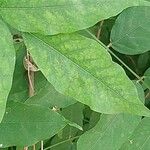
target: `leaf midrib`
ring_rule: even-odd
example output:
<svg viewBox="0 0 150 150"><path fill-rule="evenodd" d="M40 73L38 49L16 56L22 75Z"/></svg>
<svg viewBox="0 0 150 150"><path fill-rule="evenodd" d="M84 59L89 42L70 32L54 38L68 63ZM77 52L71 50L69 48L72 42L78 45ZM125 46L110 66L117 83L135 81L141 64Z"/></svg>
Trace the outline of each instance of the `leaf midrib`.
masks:
<svg viewBox="0 0 150 150"><path fill-rule="evenodd" d="M115 90L108 86L106 82L102 81L102 79L100 78L98 79L92 74L83 68L73 61L59 51L53 47L51 46L47 43L38 37L31 33L29 33L29 34L39 40L51 49L55 51L57 53L58 53L65 58L71 62L76 66L81 69L81 70L85 72L93 78L104 85L106 87L108 88L106 89L109 89L114 93L118 95L119 97L124 99L126 101L120 101L123 102L130 103L131 104L140 105L140 103L136 103L128 101L127 99L123 97L117 92ZM120 102L116 101L114 102L118 103Z"/></svg>

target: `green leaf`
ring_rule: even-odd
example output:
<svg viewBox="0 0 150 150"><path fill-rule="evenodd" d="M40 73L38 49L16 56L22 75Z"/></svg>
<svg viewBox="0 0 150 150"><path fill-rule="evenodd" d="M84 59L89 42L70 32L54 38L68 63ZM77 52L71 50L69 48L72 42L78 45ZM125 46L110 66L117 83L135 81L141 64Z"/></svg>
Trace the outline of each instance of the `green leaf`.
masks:
<svg viewBox="0 0 150 150"><path fill-rule="evenodd" d="M88 130L94 127L98 122L100 118L100 116L101 114L93 111L91 114L89 122L88 126L89 124L88 129Z"/></svg>
<svg viewBox="0 0 150 150"><path fill-rule="evenodd" d="M67 107L68 106L75 103L77 102L71 98L64 96L56 91L52 85L48 82L42 74L41 72L35 73L35 96L28 98L28 87L27 70L24 69L23 60L26 54L26 52L25 47L23 43L15 43L16 53L16 64L15 69L13 82L11 90L9 94L8 100L13 100L21 102L24 102L25 100L25 103L39 105L48 107L52 107L51 108L56 106L59 108Z"/></svg>
<svg viewBox="0 0 150 150"><path fill-rule="evenodd" d="M31 145L41 140L51 137L56 134L68 124L68 121L64 119L65 118L61 116L57 113L47 108L40 106L31 105L27 105L22 103L10 101L8 104L4 118L0 125L0 144L4 147L13 146L17 145L18 146L24 146Z"/></svg>
<svg viewBox="0 0 150 150"><path fill-rule="evenodd" d="M137 89L139 98L141 101L142 102L144 103L145 101L145 95L142 85L136 81L133 82Z"/></svg>
<svg viewBox="0 0 150 150"><path fill-rule="evenodd" d="M90 130L82 135L79 139L78 142L78 150L86 150L84 149L93 150L103 149L108 150L118 150L120 147L132 133L133 131L140 121L140 117L130 115L120 114L118 115L101 115L100 120L95 127Z"/></svg>
<svg viewBox="0 0 150 150"><path fill-rule="evenodd" d="M98 1L92 0L71 0L67 1L61 0L54 0L50 1L46 0L29 0L31 1L21 0L18 1L14 0L8 0L6 1L1 2L0 9L0 13L4 20L19 30L29 32L37 32L50 35L60 33L68 32L72 32L90 27L91 26L92 26L99 21L116 15L122 11L124 9L131 6L148 5L150 3L144 0L113 0L112 2L109 0L96 0Z"/></svg>
<svg viewBox="0 0 150 150"><path fill-rule="evenodd" d="M59 134L54 137L51 141L51 146L56 145L54 144L60 143L64 141L68 140L68 141L61 144L53 147L53 148L50 149L53 150L71 150L76 147L76 143L75 143L70 139L78 135L79 131L78 129L68 126L66 126L62 131L60 134L62 135L59 135ZM74 104L68 107L63 109L61 113L66 118L69 120L78 124L81 126L83 126L83 105L81 103L78 103Z"/></svg>
<svg viewBox="0 0 150 150"><path fill-rule="evenodd" d="M128 54L133 55L143 53L150 50L150 41L149 43L150 35L150 24L149 20L150 16L150 7L132 7L125 10L121 13L117 19L112 31L111 35L112 47L119 52L124 54Z"/></svg>
<svg viewBox="0 0 150 150"><path fill-rule="evenodd" d="M145 53L144 53L140 55L138 59L137 64L138 67L141 72L145 71L145 69L149 66L150 62L150 51Z"/></svg>
<svg viewBox="0 0 150 150"><path fill-rule="evenodd" d="M74 99L63 95L56 91L54 87L48 82L46 82L45 86L40 89L35 95L35 96L32 97L27 99L26 104L30 104L39 105L52 108L55 107L59 108L63 108L73 104L76 103L76 99L75 101ZM38 79L37 81L39 81Z"/></svg>
<svg viewBox="0 0 150 150"><path fill-rule="evenodd" d="M24 34L24 41L34 60L38 66L49 82L53 84L57 91L65 95L72 97L77 100L89 106L94 110L98 112L111 114L114 113L126 112L135 114L142 115L150 116L150 112L142 103L138 98L137 91L133 83L129 80L124 71L121 67L112 61L109 54L104 47L100 45L95 41L91 39L86 38L77 34L52 36L44 36L28 34Z"/></svg>
<svg viewBox="0 0 150 150"><path fill-rule="evenodd" d="M74 122L81 126L83 126L83 110L84 106L83 108L84 105L78 102L74 104L62 109L63 110L59 113L62 115L67 119L71 121L72 122Z"/></svg>
<svg viewBox="0 0 150 150"><path fill-rule="evenodd" d="M4 22L0 19L0 51L1 51L0 54L0 123L2 119L5 111L6 104L7 98L11 88L13 78L13 74L15 65L15 50L13 46L13 42L11 34L8 28Z"/></svg>
<svg viewBox="0 0 150 150"><path fill-rule="evenodd" d="M16 43L14 44L16 51L16 58L15 71L14 71L12 87L8 97L8 101L13 100L21 102L24 102L28 97L28 86L27 71L24 69L23 60L26 54L26 52L25 47L23 43Z"/></svg>
<svg viewBox="0 0 150 150"><path fill-rule="evenodd" d="M119 150L149 150L150 146L150 118L144 118L137 127L134 131L133 133L128 139L121 147Z"/></svg>

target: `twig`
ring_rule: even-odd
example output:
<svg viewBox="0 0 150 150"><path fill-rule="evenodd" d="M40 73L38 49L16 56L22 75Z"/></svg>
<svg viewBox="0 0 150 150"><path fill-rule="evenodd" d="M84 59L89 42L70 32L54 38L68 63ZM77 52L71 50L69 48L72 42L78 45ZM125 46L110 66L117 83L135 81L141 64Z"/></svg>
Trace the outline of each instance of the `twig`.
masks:
<svg viewBox="0 0 150 150"><path fill-rule="evenodd" d="M34 62L33 61L28 51L27 52L27 64L28 70L27 69L28 73L29 89L29 97L35 96L34 95L34 70L33 72L30 68L30 62Z"/></svg>
<svg viewBox="0 0 150 150"><path fill-rule="evenodd" d="M33 62L33 61L27 49L27 54L26 58L27 60L26 61L27 65L26 63L27 67L28 76L29 86L28 84L29 92L29 97L35 96L34 95L35 91L34 90L34 71L32 71L31 66L31 64L29 63ZM24 147L24 150L28 150L28 147ZM33 150L35 150L35 143L33 146Z"/></svg>
<svg viewBox="0 0 150 150"><path fill-rule="evenodd" d="M42 140L41 143L41 150L43 150L43 145L44 145Z"/></svg>
<svg viewBox="0 0 150 150"><path fill-rule="evenodd" d="M97 34L97 39L100 39L101 31L102 31L102 27L104 23L104 20L100 22L99 28Z"/></svg>
<svg viewBox="0 0 150 150"><path fill-rule="evenodd" d="M33 148L33 150L36 150L36 145L34 143Z"/></svg>
<svg viewBox="0 0 150 150"><path fill-rule="evenodd" d="M146 94L145 99L146 99L150 98L150 89L149 92Z"/></svg>
<svg viewBox="0 0 150 150"><path fill-rule="evenodd" d="M107 46L108 48L112 47L112 44L110 42Z"/></svg>
<svg viewBox="0 0 150 150"><path fill-rule="evenodd" d="M28 150L28 147L24 147L24 150Z"/></svg>

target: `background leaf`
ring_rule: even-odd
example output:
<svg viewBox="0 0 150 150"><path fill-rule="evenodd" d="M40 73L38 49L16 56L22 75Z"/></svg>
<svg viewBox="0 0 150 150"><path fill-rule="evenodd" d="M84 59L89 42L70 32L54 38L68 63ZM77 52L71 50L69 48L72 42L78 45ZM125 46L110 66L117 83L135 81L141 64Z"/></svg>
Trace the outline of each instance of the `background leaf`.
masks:
<svg viewBox="0 0 150 150"><path fill-rule="evenodd" d="M13 81L10 93L9 94L8 101L13 100L21 102L24 102L28 97L28 85L27 72L24 67L23 62L23 60L26 54L25 45L22 43L14 43L14 44L16 51L16 61L14 74L13 79Z"/></svg>
<svg viewBox="0 0 150 150"><path fill-rule="evenodd" d="M133 133L129 138L121 147L119 150L149 150L150 146L150 118L144 118L137 127L134 131Z"/></svg>
<svg viewBox="0 0 150 150"><path fill-rule="evenodd" d="M108 150L118 150L120 147L126 140L131 134L140 121L140 117L129 115L120 114L118 115L101 115L100 119L96 126L81 136L78 141L78 147L77 145L78 150L86 150L84 149L93 150L103 149Z"/></svg>
<svg viewBox="0 0 150 150"><path fill-rule="evenodd" d="M78 128L69 127L71 126L66 126L61 132L52 139L50 144L53 145L63 141L68 140L68 141L56 146L50 149L53 150L76 150L76 142L72 140L70 140L74 137L78 136L80 134L80 130L76 129ZM62 109L61 114L66 118L71 121L76 123L82 127L83 125L83 104L79 103L75 103L77 104L74 104L66 108Z"/></svg>
<svg viewBox="0 0 150 150"><path fill-rule="evenodd" d="M14 49L12 37L10 32L6 24L0 19L0 42L1 40L0 47L0 52L1 50L0 59L0 123L2 119L5 111L6 104L7 98L11 88L13 78L13 74L15 65L15 49Z"/></svg>
<svg viewBox="0 0 150 150"><path fill-rule="evenodd" d="M141 73L142 71L142 75L149 66L150 68L150 51L147 52L142 54L141 54L138 59L137 63L138 71L139 69Z"/></svg>
<svg viewBox="0 0 150 150"><path fill-rule="evenodd" d="M4 20L19 30L29 32L37 32L50 35L60 33L68 32L72 32L90 27L91 26L92 26L99 21L116 15L122 11L124 9L131 6L148 5L150 3L144 0L112 0L114 1L106 0L96 0L98 1L92 0L58 0L54 0L50 1L46 0L29 0L31 1L22 0L18 1L14 0L8 0L6 1L1 2L0 9L0 13Z"/></svg>
<svg viewBox="0 0 150 150"><path fill-rule="evenodd" d="M112 47L119 52L124 54L128 54L133 55L143 53L150 50L150 41L149 43L150 35L150 30L149 28L150 24L149 20L150 16L150 7L132 7L125 10L121 13L117 19L112 31L111 35Z"/></svg>
<svg viewBox="0 0 150 150"><path fill-rule="evenodd" d="M41 140L51 137L57 133L62 129L68 124L68 121L57 113L45 107L32 105L22 104L24 103L14 102L12 101L8 103L7 109L3 120L0 125L0 145L1 143L3 147L13 146L17 145L18 146L24 146L31 145Z"/></svg>

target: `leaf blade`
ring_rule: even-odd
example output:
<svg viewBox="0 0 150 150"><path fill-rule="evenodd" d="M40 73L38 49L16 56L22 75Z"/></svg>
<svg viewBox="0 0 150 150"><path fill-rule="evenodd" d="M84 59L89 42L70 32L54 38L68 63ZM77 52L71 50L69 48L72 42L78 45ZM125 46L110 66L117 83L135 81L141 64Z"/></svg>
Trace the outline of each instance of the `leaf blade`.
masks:
<svg viewBox="0 0 150 150"><path fill-rule="evenodd" d="M143 118L137 127L129 138L129 140L128 140L123 144L119 150L127 150L125 149L132 150L148 150L150 146L150 125L149 127L150 122L150 118L144 118L144 120Z"/></svg>
<svg viewBox="0 0 150 150"><path fill-rule="evenodd" d="M106 150L116 150L120 148L120 147L127 139L132 133L139 123L141 118L136 116L124 114L120 114L118 115L101 115L100 120L95 127L85 133L79 138L78 143L78 150L83 150L88 148L88 150L93 150L102 149L105 147ZM86 141L88 140L89 142L87 143Z"/></svg>
<svg viewBox="0 0 150 150"><path fill-rule="evenodd" d="M37 32L39 33L51 35L61 33L72 32L90 27L97 23L99 21L116 15L122 11L124 9L131 6L148 5L150 3L144 0L131 0L133 1L127 0L120 0L122 1L114 0L113 2L109 0L99 0L95 2L95 0L75 0L77 1L72 0L66 1L62 0L56 1L58 0L49 1L41 0L37 1L33 0L28 1L28 2L24 0L17 1L13 0L7 0L1 4L0 11L1 15L5 21L6 21L14 27L18 29L19 30L27 32ZM114 9L111 8L113 7Z"/></svg>
<svg viewBox="0 0 150 150"><path fill-rule="evenodd" d="M34 60L37 64L49 82L53 84L56 89L57 90L65 95L72 97L81 102L89 106L94 110L103 113L117 113L124 112L133 113L141 115L149 115L149 110L145 108L141 101L138 98L137 90L131 81L129 81L122 68L111 60L110 56L106 50L95 41L81 36L77 34L65 35L61 35L52 37L48 36L41 36L28 34L24 34L25 43L31 54ZM116 78L118 75L118 73L120 78ZM80 42L80 46L78 45Z"/></svg>
<svg viewBox="0 0 150 150"><path fill-rule="evenodd" d="M13 43L11 34L8 28L4 22L0 19L0 37L1 41L0 46L1 51L0 60L0 65L1 63L0 70L0 74L1 72L0 79L0 112L0 123L2 119L5 111L6 104L7 98L11 88L12 83L13 75L15 64L15 50L13 46Z"/></svg>
<svg viewBox="0 0 150 150"><path fill-rule="evenodd" d="M133 55L143 53L149 51L150 43L149 45L150 32L149 28L150 24L148 20L148 19L150 16L150 7L132 7L125 10L121 13L117 19L112 31L111 35L112 47L119 52L125 54Z"/></svg>
<svg viewBox="0 0 150 150"><path fill-rule="evenodd" d="M8 104L7 110L3 120L0 125L0 144L2 144L2 147L15 146L29 146L41 140L51 137L57 133L62 129L68 124L68 121L63 117L57 113L47 108L39 106L31 105L27 105L22 103L10 101Z"/></svg>

